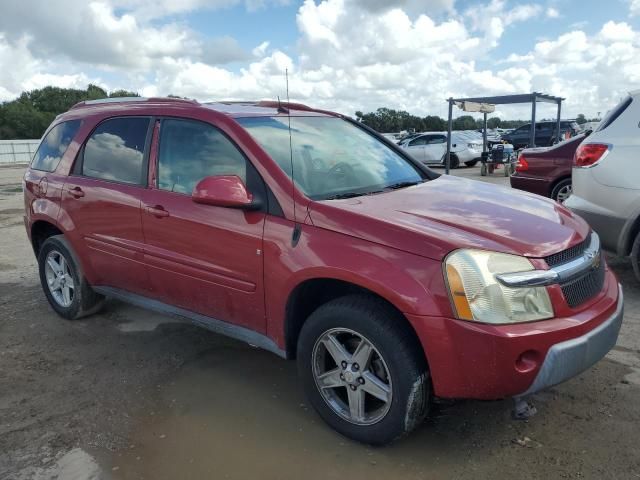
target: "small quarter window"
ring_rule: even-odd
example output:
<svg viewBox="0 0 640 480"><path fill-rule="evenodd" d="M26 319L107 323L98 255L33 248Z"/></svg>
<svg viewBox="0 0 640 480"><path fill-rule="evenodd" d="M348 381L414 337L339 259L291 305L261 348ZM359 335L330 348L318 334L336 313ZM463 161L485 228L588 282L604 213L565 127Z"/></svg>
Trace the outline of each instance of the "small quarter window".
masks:
<svg viewBox="0 0 640 480"><path fill-rule="evenodd" d="M82 168L82 174L89 177L134 184L142 184L147 172L143 171L145 165L144 154L149 122L149 118L131 117L123 117L107 120L98 126L85 145Z"/></svg>
<svg viewBox="0 0 640 480"><path fill-rule="evenodd" d="M247 160L234 144L220 131L211 125L201 122L170 119L163 121L161 125L160 142L158 160L158 185L160 189L187 194L191 194L196 184L205 177L217 175L237 175L246 183Z"/></svg>
<svg viewBox="0 0 640 480"><path fill-rule="evenodd" d="M31 166L32 169L52 172L56 169L62 158L76 134L81 124L81 120L69 120L71 121L62 122L53 127L42 140L34 156Z"/></svg>

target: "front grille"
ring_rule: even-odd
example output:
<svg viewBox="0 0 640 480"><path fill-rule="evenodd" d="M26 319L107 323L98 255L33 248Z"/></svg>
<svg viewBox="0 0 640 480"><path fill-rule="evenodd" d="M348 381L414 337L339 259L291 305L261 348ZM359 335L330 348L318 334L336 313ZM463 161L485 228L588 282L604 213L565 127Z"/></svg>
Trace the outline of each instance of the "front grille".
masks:
<svg viewBox="0 0 640 480"><path fill-rule="evenodd" d="M575 308L594 296L601 291L604 285L605 275L605 260L600 252L600 261L598 267L592 270L583 276L560 286L568 304L571 308Z"/></svg>
<svg viewBox="0 0 640 480"><path fill-rule="evenodd" d="M551 255L545 258L546 263L551 267L571 261L581 256L585 250L589 246L591 239L591 234L589 234L582 242L567 249L557 253Z"/></svg>

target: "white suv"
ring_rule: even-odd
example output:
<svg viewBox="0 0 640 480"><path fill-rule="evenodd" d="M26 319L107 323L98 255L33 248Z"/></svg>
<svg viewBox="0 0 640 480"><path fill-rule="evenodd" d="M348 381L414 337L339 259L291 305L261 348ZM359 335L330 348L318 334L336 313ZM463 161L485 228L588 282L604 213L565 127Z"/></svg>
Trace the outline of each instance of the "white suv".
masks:
<svg viewBox="0 0 640 480"><path fill-rule="evenodd" d="M598 127L578 148L575 154L572 174L573 193L563 204L586 220L600 236L603 247L621 256L631 255L636 276L640 279L640 169L638 165L640 158L640 90L631 93L606 115Z"/></svg>

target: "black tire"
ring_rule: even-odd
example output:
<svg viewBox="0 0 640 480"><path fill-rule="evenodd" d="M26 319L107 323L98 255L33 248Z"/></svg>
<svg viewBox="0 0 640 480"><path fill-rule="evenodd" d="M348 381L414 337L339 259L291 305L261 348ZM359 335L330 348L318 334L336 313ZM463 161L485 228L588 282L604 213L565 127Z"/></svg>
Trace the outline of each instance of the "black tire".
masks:
<svg viewBox="0 0 640 480"><path fill-rule="evenodd" d="M404 318L384 301L368 295L350 295L330 301L318 308L305 322L298 341L297 358L299 373L307 396L318 414L333 428L346 437L366 444L377 445L387 444L407 434L422 423L428 411L431 394L430 378L424 354L415 334ZM351 330L366 338L380 354L388 370L391 386L391 398L386 414L375 423L366 425L353 423L341 417L325 400L316 383L313 367L314 345L329 331L336 328Z"/></svg>
<svg viewBox="0 0 640 480"><path fill-rule="evenodd" d="M572 185L572 181L571 177L566 179L562 180L557 183L552 190L551 195L550 195L553 200L560 202L558 198L560 193L565 191L567 187L571 187Z"/></svg>
<svg viewBox="0 0 640 480"><path fill-rule="evenodd" d="M453 154L451 154L450 157L450 169L457 169L459 166L459 160L457 156ZM445 161L446 163L446 159L445 157Z"/></svg>
<svg viewBox="0 0 640 480"><path fill-rule="evenodd" d="M465 165L468 167L474 167L478 162L478 160L473 160L471 161L465 162Z"/></svg>
<svg viewBox="0 0 640 480"><path fill-rule="evenodd" d="M38 255L38 262L41 285L51 307L62 317L69 320L74 320L97 312L102 306L104 302L104 297L93 290L85 279L79 262L73 250L63 235L57 235L48 238L42 246ZM47 258L51 252L56 252L64 258L74 285L70 305L64 306L55 299L47 283L46 268Z"/></svg>
<svg viewBox="0 0 640 480"><path fill-rule="evenodd" d="M636 278L640 283L640 232L636 237L633 243L630 256L631 256L631 261Z"/></svg>

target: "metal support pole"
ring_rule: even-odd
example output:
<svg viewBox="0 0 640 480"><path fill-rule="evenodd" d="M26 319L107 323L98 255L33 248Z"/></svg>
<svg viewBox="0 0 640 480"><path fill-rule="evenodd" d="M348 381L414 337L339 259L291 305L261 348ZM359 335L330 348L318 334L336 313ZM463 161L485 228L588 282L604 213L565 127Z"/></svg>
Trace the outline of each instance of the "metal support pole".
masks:
<svg viewBox="0 0 640 480"><path fill-rule="evenodd" d="M448 100L449 104L448 111L448 128L447 141L446 162L445 169L446 174L450 174L450 159L451 147L452 125L453 98L452 100L451 96Z"/></svg>
<svg viewBox="0 0 640 480"><path fill-rule="evenodd" d="M535 95L533 96L532 107L532 114L530 132L530 138L529 147L535 147L535 139L536 107L537 99Z"/></svg>
<svg viewBox="0 0 640 480"><path fill-rule="evenodd" d="M556 133L557 141L559 144L560 140L560 135L561 115L561 100L557 100L557 112Z"/></svg>
<svg viewBox="0 0 640 480"><path fill-rule="evenodd" d="M488 113L484 112L483 117L483 150L481 151L486 152L487 150L487 114Z"/></svg>

